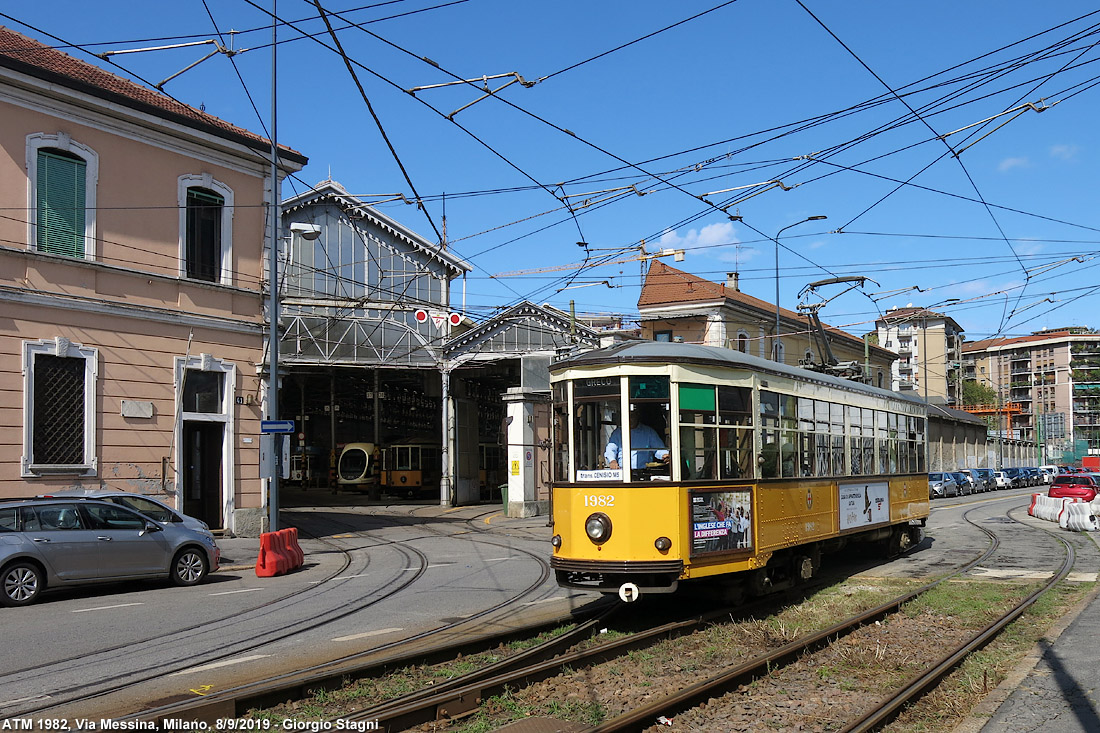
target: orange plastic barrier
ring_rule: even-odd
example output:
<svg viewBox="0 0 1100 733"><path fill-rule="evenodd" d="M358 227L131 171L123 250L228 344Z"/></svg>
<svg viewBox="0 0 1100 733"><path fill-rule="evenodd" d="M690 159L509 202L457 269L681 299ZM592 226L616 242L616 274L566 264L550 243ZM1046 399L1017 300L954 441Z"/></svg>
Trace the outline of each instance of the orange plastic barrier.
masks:
<svg viewBox="0 0 1100 733"><path fill-rule="evenodd" d="M301 567L304 563L304 554L298 543L298 534L296 528L289 528L273 532L262 533L260 537L260 548L256 566L256 577L270 577L287 573Z"/></svg>
<svg viewBox="0 0 1100 733"><path fill-rule="evenodd" d="M304 553L301 549L298 540L298 530L294 526L281 531L286 533L286 541L288 550L292 561L292 565L291 569L296 569L302 567L304 563Z"/></svg>
<svg viewBox="0 0 1100 733"><path fill-rule="evenodd" d="M279 573L278 561L278 557L273 545L273 541L274 533L262 533L260 537L260 547L255 570L257 577L271 577Z"/></svg>

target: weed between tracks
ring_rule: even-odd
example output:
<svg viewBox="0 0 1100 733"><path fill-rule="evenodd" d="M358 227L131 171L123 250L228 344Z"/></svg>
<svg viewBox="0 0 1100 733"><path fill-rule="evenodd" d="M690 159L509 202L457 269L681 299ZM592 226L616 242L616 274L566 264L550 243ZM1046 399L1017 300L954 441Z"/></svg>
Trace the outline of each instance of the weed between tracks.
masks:
<svg viewBox="0 0 1100 733"><path fill-rule="evenodd" d="M488 666L527 649L550 640L572 629L573 625L565 625L542 633L529 639L518 640L483 653L461 656L441 664L406 667L383 676L370 678L346 679L343 687L335 690L319 690L307 699L290 702L270 708L249 710L247 718L268 719L279 723L287 719L298 721L311 720L326 720L351 714L433 685L441 683Z"/></svg>
<svg viewBox="0 0 1100 733"><path fill-rule="evenodd" d="M1068 583L1063 581L1041 597L1019 618L1011 624L990 644L969 656L963 664L948 676L932 691L900 715L896 721L885 729L891 733L910 733L951 730L1011 672L1060 619L1094 590L1097 583Z"/></svg>
<svg viewBox="0 0 1100 733"><path fill-rule="evenodd" d="M847 636L825 650L779 670L699 709L676 717L675 730L775 730L838 731L887 688L898 685L943 656L954 643L973 634L1035 588L1008 583L946 583L906 605L902 612ZM807 633L832 626L839 619L878 605L912 587L911 581L858 579L826 588L809 599L759 619L731 620L679 638L667 640L592 668L569 670L523 690L511 690L488 701L470 717L425 725L421 730L482 733L528 717L549 717L592 726ZM1094 584L1062 584L1041 599L986 649L976 653L887 729L903 733L949 730L1009 672L1056 620L1091 590ZM336 718L500 659L496 650L434 667L413 667L383 678L356 681L343 689L253 715L278 720ZM620 635L613 630L592 644Z"/></svg>

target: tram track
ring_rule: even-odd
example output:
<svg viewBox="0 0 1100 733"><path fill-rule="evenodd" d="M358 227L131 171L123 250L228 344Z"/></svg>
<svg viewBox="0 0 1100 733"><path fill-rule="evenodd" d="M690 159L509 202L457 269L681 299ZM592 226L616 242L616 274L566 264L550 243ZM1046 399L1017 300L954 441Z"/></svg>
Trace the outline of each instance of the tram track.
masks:
<svg viewBox="0 0 1100 733"><path fill-rule="evenodd" d="M229 709L236 710L242 701L269 700L337 684L343 680L379 665L391 665L402 659L420 659L438 652L439 644L432 645L437 638L467 636L469 640L447 645L457 653L480 646L480 639L490 636L492 645L498 643L498 635L475 632L478 625L488 625L494 614L508 609L545 584L551 572L548 562L541 555L510 544L479 537L477 543L505 548L529 557L537 563L539 570L528 584L507 598L476 613L402 639L378 645L371 649L270 678L259 683L250 683L232 687L196 700L191 695L186 700L170 702L135 714L115 717L120 720L195 716L199 719ZM418 570L410 577L401 572L396 573L397 577L405 575L403 581L384 595L355 606L310 627L314 628L350 616L399 593L421 578L429 563L429 557L409 544L416 538L402 538L353 548L362 551L383 547L395 548L400 552L412 552L419 558ZM346 536L324 540L331 543L336 539L346 540L368 536L366 531L354 524L329 519L326 523ZM417 524L416 529L431 537L454 537L452 533ZM213 658L203 657L203 664L261 647L266 642L258 641L255 645ZM400 519L373 514L371 518L392 527L407 527ZM41 714L50 708L42 708L26 714ZM109 691L114 692L124 689L123 685ZM157 674L172 673L168 670Z"/></svg>
<svg viewBox="0 0 1100 733"><path fill-rule="evenodd" d="M943 583L962 576L988 561L1001 546L1001 541L995 532L971 520L972 509L965 512L966 521L984 533L988 540L986 549L950 574L826 629L803 637L691 686L674 695L638 708L590 729L594 731L629 730L644 729L662 716L670 720L682 710L709 701L729 690L777 670L831 644L853 631L897 612L906 604ZM495 676L482 671L477 679L455 681L444 691L437 688L418 700L413 696L340 717L352 721L375 721L382 729L396 731L434 720L445 726L446 717L463 714L500 691L513 690L566 669L577 670L615 657L616 650L624 652L646 646L647 640L659 638L670 633L670 629L658 629L649 634L616 644L608 644L590 652L569 653L553 660ZM877 711L868 712L866 721L853 723L852 730L867 730L879 725L946 674L975 648L985 644L1009 623L1020 616L1040 595L1066 576L1075 561L1072 548L1063 538L1058 538L1066 550L1062 565L1048 582L946 657L882 704Z"/></svg>
<svg viewBox="0 0 1100 733"><path fill-rule="evenodd" d="M37 705L33 700L22 707L15 706L0 710L3 715L43 716L62 706L71 706L125 691L146 682L186 670L199 664L212 664L257 650L273 641L330 624L360 612L401 592L422 577L429 563L427 556L416 548L398 548L399 552L406 555L405 567L380 587L380 593L355 604L342 604L326 612L272 626L269 618L283 609L291 608L303 594L321 595L336 592L341 584L306 588L286 594L247 611L204 622L173 633L38 666L0 675L0 686L15 682L26 685L37 682L46 687L61 669L66 674L78 673L93 682L65 687L47 688ZM234 627L244 629L243 633L231 643L195 652L175 662L154 662L141 666L132 666L112 675L102 675L105 660L115 659L123 649L128 658L143 657L165 658L168 652L202 645L204 634L212 623L219 623L223 632ZM338 544L320 539L344 556L341 566L328 579L337 578L352 565L352 554L357 548L342 548ZM362 569L369 567L369 555Z"/></svg>

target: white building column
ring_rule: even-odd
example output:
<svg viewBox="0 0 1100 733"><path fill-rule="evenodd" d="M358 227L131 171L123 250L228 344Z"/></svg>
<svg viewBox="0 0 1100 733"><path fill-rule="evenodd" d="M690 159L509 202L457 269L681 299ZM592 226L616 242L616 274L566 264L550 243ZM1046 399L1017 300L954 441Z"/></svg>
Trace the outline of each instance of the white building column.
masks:
<svg viewBox="0 0 1100 733"><path fill-rule="evenodd" d="M550 392L532 390L521 387L511 387L502 396L506 411L507 433L506 469L508 478L504 509L507 516L517 518L549 514L549 499L539 499L540 489L549 475L549 466L544 464L549 460L550 454L545 442L549 435L549 425L540 425L540 417L548 414L546 407L551 400Z"/></svg>

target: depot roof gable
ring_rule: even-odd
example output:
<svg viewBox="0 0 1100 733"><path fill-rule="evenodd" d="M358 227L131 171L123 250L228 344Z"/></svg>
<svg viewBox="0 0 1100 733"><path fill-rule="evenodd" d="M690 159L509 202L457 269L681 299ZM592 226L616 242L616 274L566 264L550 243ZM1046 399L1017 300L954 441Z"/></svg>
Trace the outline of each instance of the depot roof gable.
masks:
<svg viewBox="0 0 1100 733"><path fill-rule="evenodd" d="M464 260L454 255L362 201L348 191L339 183L330 179L319 184L312 189L296 196L284 200L282 207L284 214L291 214L311 206L321 204L332 204L344 211L349 217L365 220L418 251L443 263L457 275L474 270L473 266Z"/></svg>

